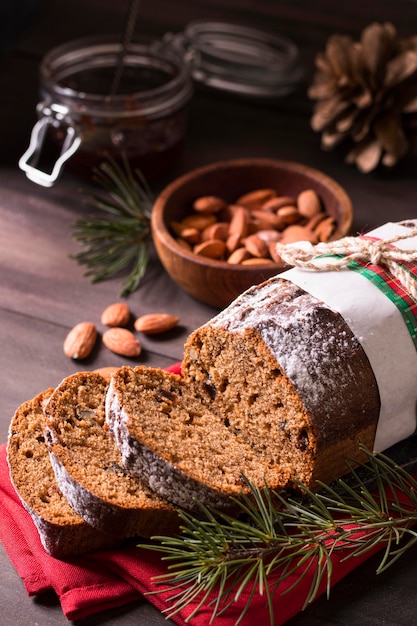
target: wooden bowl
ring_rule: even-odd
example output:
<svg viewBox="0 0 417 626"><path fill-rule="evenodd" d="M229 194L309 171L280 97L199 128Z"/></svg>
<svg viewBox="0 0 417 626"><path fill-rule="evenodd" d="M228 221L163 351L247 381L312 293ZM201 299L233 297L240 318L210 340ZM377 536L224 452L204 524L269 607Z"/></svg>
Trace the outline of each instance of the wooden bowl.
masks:
<svg viewBox="0 0 417 626"><path fill-rule="evenodd" d="M171 229L172 222L181 221L190 211L195 198L207 195L219 196L231 204L242 195L255 189L270 188L276 189L279 194L296 198L301 191L312 189L318 192L324 211L335 219L336 225L331 241L347 235L352 224L353 214L351 201L340 185L323 173L303 164L269 159L255 158L219 162L196 169L180 177L168 185L156 199L152 213L152 233L155 246L163 266L176 283L197 300L218 308L224 308L241 293L252 285L258 284L288 268L278 263L267 265L232 265L224 261L203 257L183 248L176 240Z"/></svg>

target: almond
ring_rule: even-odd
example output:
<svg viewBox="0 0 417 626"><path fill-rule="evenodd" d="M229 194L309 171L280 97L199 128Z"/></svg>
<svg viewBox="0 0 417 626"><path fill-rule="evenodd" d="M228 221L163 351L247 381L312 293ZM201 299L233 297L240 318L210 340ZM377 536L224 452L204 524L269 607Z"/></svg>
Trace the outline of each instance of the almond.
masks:
<svg viewBox="0 0 417 626"><path fill-rule="evenodd" d="M129 357L137 357L141 352L141 344L129 329L118 327L112 327L105 331L102 338L103 344L111 351L122 356Z"/></svg>
<svg viewBox="0 0 417 626"><path fill-rule="evenodd" d="M277 228L280 224L275 213L271 213L267 211L259 210L255 210L251 212L251 224L254 228L253 232L260 230L264 230Z"/></svg>
<svg viewBox="0 0 417 626"><path fill-rule="evenodd" d="M295 224L287 227L283 233L280 243L286 244L301 241L307 241L316 244L318 241L318 236L312 231L308 228L300 225Z"/></svg>
<svg viewBox="0 0 417 626"><path fill-rule="evenodd" d="M246 249L247 249L251 256L259 258L266 257L268 256L268 247L267 243L260 238L257 234L253 234L245 239L243 243Z"/></svg>
<svg viewBox="0 0 417 626"><path fill-rule="evenodd" d="M201 243L194 247L194 253L198 255L214 259L220 259L223 255L225 251L226 247L225 242L219 239L212 239Z"/></svg>
<svg viewBox="0 0 417 626"><path fill-rule="evenodd" d="M129 322L131 315L130 309L126 303L122 302L118 302L110 305L102 312L101 317L101 324L112 327L121 326L126 326Z"/></svg>
<svg viewBox="0 0 417 626"><path fill-rule="evenodd" d="M224 241L227 239L229 228L229 224L226 222L218 222L209 226L202 232L201 236L202 242L210 239L220 239Z"/></svg>
<svg viewBox="0 0 417 626"><path fill-rule="evenodd" d="M270 199L261 206L262 210L270 211L275 212L280 208L284 206L295 206L296 203L293 197L287 196L278 196Z"/></svg>
<svg viewBox="0 0 417 626"><path fill-rule="evenodd" d="M285 225L294 224L300 221L301 215L299 211L295 206L291 206L287 205L282 207L278 209L277 213L276 213L278 220L283 220Z"/></svg>
<svg viewBox="0 0 417 626"><path fill-rule="evenodd" d="M91 322L80 322L71 329L64 340L63 348L65 355L73 359L80 360L87 358L91 353L96 342L97 334L96 326Z"/></svg>
<svg viewBox="0 0 417 626"><path fill-rule="evenodd" d="M276 196L276 191L273 189L257 189L243 195L239 197L235 203L246 208L253 209L258 209L262 207L267 201Z"/></svg>
<svg viewBox="0 0 417 626"><path fill-rule="evenodd" d="M248 228L249 214L246 208L238 206L234 212L229 225L229 235L234 234L238 234L242 237L245 237L248 233Z"/></svg>
<svg viewBox="0 0 417 626"><path fill-rule="evenodd" d="M194 245L200 243L201 239L201 235L199 230L197 228L189 227L183 229L181 236L182 239L191 245Z"/></svg>
<svg viewBox="0 0 417 626"><path fill-rule="evenodd" d="M226 253L231 254L240 247L241 243L241 237L238 232L233 234L229 235L226 241Z"/></svg>
<svg viewBox="0 0 417 626"><path fill-rule="evenodd" d="M148 334L157 334L165 332L171 329L179 323L179 317L164 313L154 313L152 314L146 314L137 318L134 324L135 330Z"/></svg>
<svg viewBox="0 0 417 626"><path fill-rule="evenodd" d="M250 253L248 251L245 247L240 247L242 248L238 248L228 257L227 262L228 263L233 265L236 264L240 264L245 260L250 257Z"/></svg>
<svg viewBox="0 0 417 626"><path fill-rule="evenodd" d="M307 189L300 193L297 199L297 206L300 213L303 217L311 218L322 211L321 202L319 197L317 193L312 189Z"/></svg>
<svg viewBox="0 0 417 626"><path fill-rule="evenodd" d="M314 232L320 242L326 242L329 240L335 229L335 221L333 217L329 216L324 219L315 227Z"/></svg>
<svg viewBox="0 0 417 626"><path fill-rule="evenodd" d="M264 230L260 230L256 233L258 237L264 241L268 245L273 242L277 242L280 240L282 235L279 231L272 229L268 229Z"/></svg>
<svg viewBox="0 0 417 626"><path fill-rule="evenodd" d="M193 209L197 212L205 214L216 213L226 207L226 203L223 199L216 196L203 196L196 199L193 204Z"/></svg>
<svg viewBox="0 0 417 626"><path fill-rule="evenodd" d="M207 227L217 221L215 214L200 214L194 213L187 216L182 220L181 224L183 228L195 228L200 231L204 230Z"/></svg>

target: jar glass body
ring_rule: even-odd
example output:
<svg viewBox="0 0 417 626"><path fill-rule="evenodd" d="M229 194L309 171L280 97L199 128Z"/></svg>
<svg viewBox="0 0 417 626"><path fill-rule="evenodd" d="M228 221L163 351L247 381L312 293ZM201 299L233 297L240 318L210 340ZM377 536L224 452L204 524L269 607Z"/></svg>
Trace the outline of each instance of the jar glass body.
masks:
<svg viewBox="0 0 417 626"><path fill-rule="evenodd" d="M30 158L38 162L42 151L52 164L50 172L62 157L73 172L84 177L91 176L92 169L110 156L118 160L123 153L133 168L139 168L145 177L150 180L163 175L172 167L182 147L186 132L188 104L192 95L192 84L187 65L179 54L166 42L150 38L142 38L130 44L123 56L123 65L119 65L122 47L120 42L104 37L73 41L52 50L42 60L40 68L40 101L37 108L40 128L36 142L37 146ZM122 68L121 73L117 73L118 66Z"/></svg>

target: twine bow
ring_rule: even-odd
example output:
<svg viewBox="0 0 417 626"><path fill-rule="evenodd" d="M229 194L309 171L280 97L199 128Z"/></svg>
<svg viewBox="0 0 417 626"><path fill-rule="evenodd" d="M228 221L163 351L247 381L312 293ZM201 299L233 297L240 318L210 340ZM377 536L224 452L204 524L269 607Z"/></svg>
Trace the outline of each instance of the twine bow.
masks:
<svg viewBox="0 0 417 626"><path fill-rule="evenodd" d="M417 236L417 228L407 233L388 239L381 239L375 240L364 237L348 237L328 243L321 243L314 245L308 242L302 242L291 244L276 244L276 251L285 262L293 266L316 271L335 271L345 268L351 261L359 261L375 265L384 265L395 279L400 282L413 298L417 300L417 280L400 262L417 262L417 249L409 250L402 250L393 246L396 242ZM327 262L321 257L330 255L340 256L340 258L333 257Z"/></svg>

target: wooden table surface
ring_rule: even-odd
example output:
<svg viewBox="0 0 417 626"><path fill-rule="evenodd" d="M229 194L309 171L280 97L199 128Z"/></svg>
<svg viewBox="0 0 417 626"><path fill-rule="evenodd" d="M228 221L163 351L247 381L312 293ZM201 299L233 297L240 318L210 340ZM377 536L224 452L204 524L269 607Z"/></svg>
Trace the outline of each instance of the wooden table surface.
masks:
<svg viewBox="0 0 417 626"><path fill-rule="evenodd" d="M63 355L62 342L69 329L79 321L90 320L99 324L101 310L118 299L119 278L92 286L71 256L78 248L71 235L73 222L86 213L79 182L66 172L55 188L44 189L28 181L16 165L26 147L35 116L35 107L38 100L37 71L42 54L57 45L80 36L121 31L128 0L45 0L0 66L1 93L0 105L0 442L5 442L10 419L19 404L77 370L131 362L100 347L86 363L75 363ZM396 170L365 175L345 164L339 155L323 152L309 125L311 107L304 90L272 104L261 104L197 90L191 105L186 147L183 157L165 180L151 184L154 194L177 175L195 167L228 158L258 156L300 161L322 170L343 185L353 200L355 215L353 233L385 223L417 216L417 158L406 159ZM417 34L417 3L411 0L371 0L366 3L355 0L342 4L326 0L256 0L175 0L143 0L140 11L139 31L160 36L167 32L180 32L192 19L211 18L252 25L289 36L298 44L310 81L314 55L323 48L329 35L337 31L357 37L364 26L373 21L394 21L401 36ZM320 599L290 622L292 626L341 625L413 625L417 620L415 581L417 577L417 549L413 549L385 574L375 577L376 558L371 559L333 589L330 600ZM189 332L216 314L215 310L199 303L181 291L164 272L157 259L153 258L140 289L127 300L135 315L162 310L180 316L180 326L165 339L143 339L143 352L137 362L163 367L181 359L184 342ZM28 599L18 576L1 547L0 554L0 621L1 625L55 625L67 623L53 594ZM84 619L79 624L162 625L167 621L146 601Z"/></svg>

